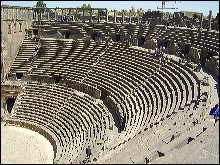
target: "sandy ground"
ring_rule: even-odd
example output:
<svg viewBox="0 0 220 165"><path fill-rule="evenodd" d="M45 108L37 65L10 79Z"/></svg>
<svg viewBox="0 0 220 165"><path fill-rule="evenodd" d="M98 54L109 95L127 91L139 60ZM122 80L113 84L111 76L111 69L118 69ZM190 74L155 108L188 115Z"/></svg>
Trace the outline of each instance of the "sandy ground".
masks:
<svg viewBox="0 0 220 165"><path fill-rule="evenodd" d="M4 126L4 122L1 122L1 164L52 164L53 162L53 158L54 154L53 152L53 148L49 141L43 136L35 132L28 129L14 126Z"/></svg>

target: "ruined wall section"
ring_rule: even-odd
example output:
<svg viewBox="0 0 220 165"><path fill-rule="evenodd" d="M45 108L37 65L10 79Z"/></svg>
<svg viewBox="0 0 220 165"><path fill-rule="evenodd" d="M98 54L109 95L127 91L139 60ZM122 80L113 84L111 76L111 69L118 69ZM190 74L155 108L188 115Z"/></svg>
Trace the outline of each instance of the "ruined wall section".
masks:
<svg viewBox="0 0 220 165"><path fill-rule="evenodd" d="M26 35L26 30L29 29L32 23L32 19L33 15L31 8L24 7L10 6L1 6L1 80L4 81L6 73L8 73L13 62L18 52L20 46Z"/></svg>

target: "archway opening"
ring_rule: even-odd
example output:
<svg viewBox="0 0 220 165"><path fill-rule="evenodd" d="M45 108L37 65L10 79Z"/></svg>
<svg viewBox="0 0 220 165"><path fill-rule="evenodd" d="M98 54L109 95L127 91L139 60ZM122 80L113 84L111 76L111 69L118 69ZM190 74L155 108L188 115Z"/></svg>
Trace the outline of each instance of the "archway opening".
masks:
<svg viewBox="0 0 220 165"><path fill-rule="evenodd" d="M8 98L6 101L7 110L10 114L11 112L15 102L15 99L13 98Z"/></svg>
<svg viewBox="0 0 220 165"><path fill-rule="evenodd" d="M108 95L107 91L103 89L102 88L101 93L100 99L104 100Z"/></svg>
<svg viewBox="0 0 220 165"><path fill-rule="evenodd" d="M16 73L16 78L20 80L21 79L23 78L23 73Z"/></svg>
<svg viewBox="0 0 220 165"><path fill-rule="evenodd" d="M65 35L65 39L69 39L70 37L70 32L66 32Z"/></svg>
<svg viewBox="0 0 220 165"><path fill-rule="evenodd" d="M120 41L121 36L122 35L118 34L116 36L116 42Z"/></svg>
<svg viewBox="0 0 220 165"><path fill-rule="evenodd" d="M141 36L143 37L139 38L138 42L138 46L143 46L145 41L145 37Z"/></svg>
<svg viewBox="0 0 220 165"><path fill-rule="evenodd" d="M61 77L59 76L54 76L54 79L55 83L59 83L61 79Z"/></svg>
<svg viewBox="0 0 220 165"><path fill-rule="evenodd" d="M185 54L187 55L189 53L190 45L189 44L185 44Z"/></svg>
<svg viewBox="0 0 220 165"><path fill-rule="evenodd" d="M95 40L98 35L97 33L93 33L92 39Z"/></svg>
<svg viewBox="0 0 220 165"><path fill-rule="evenodd" d="M33 30L33 34L36 35L38 35L38 30L36 29L37 30Z"/></svg>

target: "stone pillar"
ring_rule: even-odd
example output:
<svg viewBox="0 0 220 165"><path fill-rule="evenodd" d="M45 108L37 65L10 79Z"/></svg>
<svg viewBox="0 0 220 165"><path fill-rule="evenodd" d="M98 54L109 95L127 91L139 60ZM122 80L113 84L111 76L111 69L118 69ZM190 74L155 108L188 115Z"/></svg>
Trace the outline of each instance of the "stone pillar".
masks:
<svg viewBox="0 0 220 165"><path fill-rule="evenodd" d="M16 8L15 11L15 19L18 19L18 8Z"/></svg>
<svg viewBox="0 0 220 165"><path fill-rule="evenodd" d="M122 23L124 23L124 19L125 15L124 17L124 12L122 12Z"/></svg>
<svg viewBox="0 0 220 165"><path fill-rule="evenodd" d="M83 8L83 15L82 22L85 22L85 10Z"/></svg>
<svg viewBox="0 0 220 165"><path fill-rule="evenodd" d="M7 21L9 18L9 8L7 8Z"/></svg>
<svg viewBox="0 0 220 165"><path fill-rule="evenodd" d="M200 18L200 31L202 31L203 19L203 13L201 13Z"/></svg>
<svg viewBox="0 0 220 165"><path fill-rule="evenodd" d="M14 8L12 6L12 19L14 19Z"/></svg>
<svg viewBox="0 0 220 165"><path fill-rule="evenodd" d="M141 22L140 21L139 13L140 13L138 10L137 15L137 23Z"/></svg>
<svg viewBox="0 0 220 165"><path fill-rule="evenodd" d="M30 11L31 10L27 9L28 15L28 20L32 20L30 17Z"/></svg>
<svg viewBox="0 0 220 165"><path fill-rule="evenodd" d="M42 17L42 12L40 10L40 22L42 20L43 16Z"/></svg>
<svg viewBox="0 0 220 165"><path fill-rule="evenodd" d="M117 21L116 17L117 19L117 12L116 14L117 10L114 10L114 23L118 22Z"/></svg>
<svg viewBox="0 0 220 165"><path fill-rule="evenodd" d="M62 14L61 15L62 19L60 20L62 20L64 15L63 12L63 8L62 10Z"/></svg>
<svg viewBox="0 0 220 165"><path fill-rule="evenodd" d="M50 19L49 9L47 12L48 18L48 22Z"/></svg>
<svg viewBox="0 0 220 165"><path fill-rule="evenodd" d="M26 9L24 8L22 9L23 13L23 20L27 20Z"/></svg>
<svg viewBox="0 0 220 165"><path fill-rule="evenodd" d="M57 12L55 8L55 21L57 21Z"/></svg>
<svg viewBox="0 0 220 165"><path fill-rule="evenodd" d="M210 9L209 14L209 20L207 32L208 31L212 30L211 29L211 23L212 15L212 11Z"/></svg>
<svg viewBox="0 0 220 165"><path fill-rule="evenodd" d="M20 19L25 20L25 16L24 9L22 7L20 14L21 15Z"/></svg>
<svg viewBox="0 0 220 165"><path fill-rule="evenodd" d="M38 18L39 16L37 12L35 12L35 20L38 21Z"/></svg>
<svg viewBox="0 0 220 165"><path fill-rule="evenodd" d="M131 18L132 16L130 12L130 17L129 22L131 25Z"/></svg>
<svg viewBox="0 0 220 165"><path fill-rule="evenodd" d="M29 9L30 19L32 22L33 18L33 10Z"/></svg>
<svg viewBox="0 0 220 165"><path fill-rule="evenodd" d="M108 23L108 10L106 8L106 23Z"/></svg>
<svg viewBox="0 0 220 165"><path fill-rule="evenodd" d="M92 9L90 9L90 20L88 21L92 22Z"/></svg>
<svg viewBox="0 0 220 165"><path fill-rule="evenodd" d="M98 8L98 23L100 23L100 10Z"/></svg>

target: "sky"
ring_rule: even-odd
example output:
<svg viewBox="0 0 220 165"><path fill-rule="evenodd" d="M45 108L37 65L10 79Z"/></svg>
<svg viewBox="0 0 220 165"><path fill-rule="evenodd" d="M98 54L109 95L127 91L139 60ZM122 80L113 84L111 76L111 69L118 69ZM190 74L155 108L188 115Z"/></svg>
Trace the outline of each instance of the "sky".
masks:
<svg viewBox="0 0 220 165"><path fill-rule="evenodd" d="M148 9L152 9L150 10L153 11L157 10L157 7L161 8L161 1L44 1L49 9L49 7L59 7L61 8L70 7L74 8L82 6L84 4L90 4L92 8L106 8L109 10L113 9L114 10L120 10L124 9L126 10L130 10L133 5L135 9L137 9L142 8L143 10L148 11ZM179 8L177 9L164 9L163 12L167 12L188 11L192 11L202 13L206 16L210 15L209 14L209 10L212 10L212 15L215 17L219 11L219 1L168 1L165 3L165 7L170 8ZM36 5L37 1L1 1L1 5L19 6L26 7L32 7Z"/></svg>

